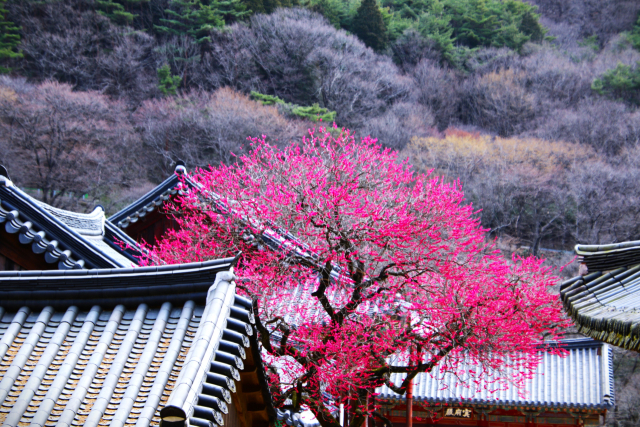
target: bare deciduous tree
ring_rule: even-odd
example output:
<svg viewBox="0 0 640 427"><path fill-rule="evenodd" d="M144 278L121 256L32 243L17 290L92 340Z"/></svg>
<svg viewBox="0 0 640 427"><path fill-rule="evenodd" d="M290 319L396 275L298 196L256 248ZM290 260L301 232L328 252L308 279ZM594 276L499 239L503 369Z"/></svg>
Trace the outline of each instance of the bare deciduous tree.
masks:
<svg viewBox="0 0 640 427"><path fill-rule="evenodd" d="M458 110L460 106L459 82L460 78L451 70L439 66L434 62L427 60L421 60L413 70L412 74L415 84L415 88L412 95L417 102L430 108L435 117L436 122L439 129L443 130L459 121L458 114Z"/></svg>
<svg viewBox="0 0 640 427"><path fill-rule="evenodd" d="M616 398L616 407L607 413L606 425L610 427L634 427L640 424L640 354L636 352L620 349L613 346L613 352L614 360L613 365L615 382Z"/></svg>
<svg viewBox="0 0 640 427"><path fill-rule="evenodd" d="M572 108L560 109L551 111L545 116L540 118L540 122L534 132L536 136L551 140L561 140L585 144L590 146L598 151L609 155L620 152L623 147L636 145L640 140L640 135L638 131L640 127L640 116L629 112L623 104L602 99L585 99Z"/></svg>
<svg viewBox="0 0 640 427"><path fill-rule="evenodd" d="M571 37L561 37L561 42L567 42L575 45L581 39L595 34L602 44L620 32L630 30L640 10L640 4L633 0L526 0L530 3L538 6L540 12L545 19L544 24L551 29L551 35L557 36L556 25L561 24L560 35L572 26L574 30L570 31Z"/></svg>
<svg viewBox="0 0 640 427"><path fill-rule="evenodd" d="M524 131L531 120L539 114L538 105L539 101L535 94L528 91L525 85L525 74L510 69L490 73L483 76L477 76L466 81L463 85L463 91L462 95L464 112L467 121L503 136L510 136Z"/></svg>
<svg viewBox="0 0 640 427"><path fill-rule="evenodd" d="M436 133L433 127L435 123L431 110L427 107L418 104L401 102L393 105L387 112L364 123L360 133L363 137L369 135L378 139L380 143L387 147L393 148L398 150L404 148L410 141L413 137L423 137L432 135Z"/></svg>
<svg viewBox="0 0 640 427"><path fill-rule="evenodd" d="M133 163L140 156L136 136L127 118L123 105L95 92L72 92L70 85L49 82L36 86L26 84L22 81L4 77L0 82L0 150L15 182L19 185L39 191L40 198L51 205L78 209L90 208L92 202L111 193L116 186L128 187L139 177ZM90 195L89 203L82 206L80 202L84 195Z"/></svg>
<svg viewBox="0 0 640 427"><path fill-rule="evenodd" d="M383 114L393 103L404 100L413 87L411 79L402 75L390 58L375 53L355 37L333 27L321 15L302 9L280 9L271 15L257 15L251 18L250 26L239 24L231 26L228 33L217 34L211 42L212 55L205 55L203 66L208 70L214 70L219 77L207 77L207 73L202 73L202 80L213 86L226 84L246 91L254 90L278 96L287 101L301 105L310 105L314 103L337 112L336 121L345 126L359 126L367 119Z"/></svg>
<svg viewBox="0 0 640 427"><path fill-rule="evenodd" d="M135 115L136 125L141 135L143 142L147 148L147 171L150 179L157 182L165 178L171 171L177 160L182 160L190 167L205 167L223 162L229 164L235 162L235 155L241 154L248 143L247 137L254 136L268 135L269 141L276 144L288 142L306 126L303 122L289 121L279 114L276 107L263 106L245 96L227 88L222 88L213 93L194 92L178 97L145 101Z"/></svg>
<svg viewBox="0 0 640 427"><path fill-rule="evenodd" d="M25 57L23 64L24 71L40 80L55 79L62 82L71 84L76 90L95 90L114 96L122 97L136 102L147 97L156 91L155 75L156 71L152 55L155 40L149 35L113 25L108 18L98 14L81 0L61 3L12 2L11 7L12 14L23 29L23 35L20 47Z"/></svg>

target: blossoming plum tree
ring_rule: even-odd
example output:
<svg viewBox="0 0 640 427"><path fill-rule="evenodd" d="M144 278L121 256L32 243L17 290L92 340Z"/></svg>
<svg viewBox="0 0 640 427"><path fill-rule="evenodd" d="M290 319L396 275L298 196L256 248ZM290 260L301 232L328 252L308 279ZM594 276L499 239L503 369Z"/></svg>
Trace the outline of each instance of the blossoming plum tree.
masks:
<svg viewBox="0 0 640 427"><path fill-rule="evenodd" d="M507 380L521 385L538 362L538 352L543 338L556 338L564 321L558 299L547 291L557 280L536 258L505 260L488 243L471 206L466 204L459 184L448 184L433 176L413 173L408 163L370 138L358 141L346 130L335 136L321 128L287 149L277 149L260 139L252 139L252 149L234 164L196 171L192 177L202 185L169 206L180 226L151 250L145 262L194 262L241 253L236 270L239 291L252 299L258 315L257 328L277 405L309 406L323 426L338 426L337 414L326 403L327 397L347 404L350 426L362 426L367 416L389 422L375 405L375 387L385 384L402 395L415 375L438 368L464 377L469 387L499 387ZM407 374L401 383L390 382L391 373ZM497 383L486 382L490 372Z"/></svg>

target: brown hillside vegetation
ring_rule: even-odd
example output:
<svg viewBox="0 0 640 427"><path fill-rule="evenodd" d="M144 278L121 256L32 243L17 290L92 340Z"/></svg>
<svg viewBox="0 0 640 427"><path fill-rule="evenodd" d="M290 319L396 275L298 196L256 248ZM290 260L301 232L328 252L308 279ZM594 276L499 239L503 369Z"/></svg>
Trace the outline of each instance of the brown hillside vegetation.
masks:
<svg viewBox="0 0 640 427"><path fill-rule="evenodd" d="M516 240L520 246L529 246L534 254L540 255L540 248L570 248L577 242L602 242L631 240L636 239L640 230L640 192L634 181L640 177L640 169L637 162L639 152L637 148L630 148L618 156L615 163L605 161L588 145L560 141L552 142L534 138L500 138L449 128L443 137L415 138L403 152L419 171L434 169L435 174L444 176L449 180L459 179L463 184L467 198L480 212L482 223L495 237Z"/></svg>

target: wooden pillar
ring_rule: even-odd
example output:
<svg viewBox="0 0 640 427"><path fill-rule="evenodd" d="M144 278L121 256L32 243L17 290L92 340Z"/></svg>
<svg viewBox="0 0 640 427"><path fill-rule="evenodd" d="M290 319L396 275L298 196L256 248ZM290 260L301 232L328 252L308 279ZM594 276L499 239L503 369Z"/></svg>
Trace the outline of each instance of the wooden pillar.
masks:
<svg viewBox="0 0 640 427"><path fill-rule="evenodd" d="M412 427L413 411L413 380L411 380L408 385L407 389L406 400L406 427Z"/></svg>

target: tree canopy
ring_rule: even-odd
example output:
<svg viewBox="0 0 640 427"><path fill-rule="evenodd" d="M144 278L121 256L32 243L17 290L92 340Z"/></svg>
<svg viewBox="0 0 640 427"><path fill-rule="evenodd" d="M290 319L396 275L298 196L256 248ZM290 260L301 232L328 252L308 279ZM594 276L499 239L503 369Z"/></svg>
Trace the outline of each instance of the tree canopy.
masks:
<svg viewBox="0 0 640 427"><path fill-rule="evenodd" d="M353 20L352 27L352 31L368 46L378 51L383 50L387 43L387 30L383 20L382 15L375 0L363 0Z"/></svg>
<svg viewBox="0 0 640 427"><path fill-rule="evenodd" d="M449 184L428 174L414 174L406 162L399 161L397 153L383 148L370 138L358 141L346 130L335 136L321 127L297 144L279 150L260 139L252 139L252 149L236 163L198 171L193 176L203 187L189 192L171 207L180 226L151 250L144 262L193 262L241 253L236 272L240 292L253 299L260 342L265 350L276 404L281 406L290 398L294 409L308 405L323 426L338 426L338 421L323 404L323 393L348 404L352 426L361 426L368 415L385 420L368 398L383 383L403 394L410 380L421 372L430 372L436 365L448 372L459 372L463 363L477 366L467 374L470 387L478 387L491 371L499 382L522 383L539 361L537 354L544 338L554 338L564 323L558 298L547 291L558 280L534 258L506 260L485 241L485 234L471 206L464 203L464 195L457 183ZM407 373L403 383L390 383L390 373ZM511 369L508 377L498 373Z"/></svg>

